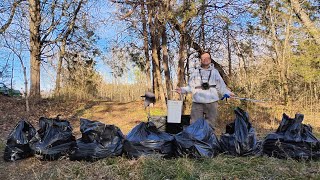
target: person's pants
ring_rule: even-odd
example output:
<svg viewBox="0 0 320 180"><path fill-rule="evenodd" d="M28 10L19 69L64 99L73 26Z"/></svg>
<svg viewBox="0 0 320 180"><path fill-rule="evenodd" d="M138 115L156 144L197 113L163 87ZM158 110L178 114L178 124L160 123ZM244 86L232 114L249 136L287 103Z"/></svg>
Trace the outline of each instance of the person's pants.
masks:
<svg viewBox="0 0 320 180"><path fill-rule="evenodd" d="M192 104L191 113L191 123L195 122L197 119L201 118L205 118L209 123L213 128L214 126L214 124L217 118L217 112L218 104L217 102L209 103L197 103L193 102Z"/></svg>

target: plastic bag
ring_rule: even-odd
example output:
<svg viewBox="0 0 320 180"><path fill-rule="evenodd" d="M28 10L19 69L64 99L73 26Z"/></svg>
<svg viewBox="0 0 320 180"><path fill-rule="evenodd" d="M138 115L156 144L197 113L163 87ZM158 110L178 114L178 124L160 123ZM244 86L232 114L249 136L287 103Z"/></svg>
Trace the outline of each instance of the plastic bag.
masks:
<svg viewBox="0 0 320 180"><path fill-rule="evenodd" d="M198 119L198 120L189 126L187 127L181 132L175 135L175 137L176 153L175 151L176 156L183 156L187 155L187 156L195 158L208 157L213 157L217 155L220 151L220 146L217 138L212 127L203 119Z"/></svg>
<svg viewBox="0 0 320 180"><path fill-rule="evenodd" d="M29 122L22 120L18 122L18 123L8 136L6 145L4 153L4 160L7 161L14 161L32 156L34 153L30 147L29 145L29 141L33 138L36 133L36 130Z"/></svg>
<svg viewBox="0 0 320 180"><path fill-rule="evenodd" d="M258 154L261 149L261 146L257 139L254 129L249 121L249 117L247 112L246 112L239 107L234 110L236 117L234 122L227 125L226 128L226 133L222 135L221 136L220 142L223 152L224 152L231 155L238 156L245 156Z"/></svg>
<svg viewBox="0 0 320 180"><path fill-rule="evenodd" d="M263 153L268 154L266 155L273 156L279 158L284 158L303 159L307 160L314 159L320 159L320 143L318 139L312 134L312 126L302 124L303 119L304 115L300 114L296 114L294 120L285 114L283 114L282 120L276 132L268 134L265 139L263 145Z"/></svg>
<svg viewBox="0 0 320 180"><path fill-rule="evenodd" d="M150 116L148 119L148 121L153 123L159 131L165 132L166 131L167 117L168 116Z"/></svg>
<svg viewBox="0 0 320 180"><path fill-rule="evenodd" d="M85 119L80 119L80 130L82 134L81 138L77 140L77 144L74 150L70 156L70 160L86 160L91 161L100 159L108 157L119 156L122 154L124 137L122 133L119 128L113 125L106 125L100 122L96 121L92 121Z"/></svg>
<svg viewBox="0 0 320 180"><path fill-rule="evenodd" d="M39 124L40 128L37 133L31 141L30 146L40 158L44 160L55 160L59 158L64 155L68 154L75 144L75 138L72 134L72 128L69 122L65 120L54 119L50 119L42 117L39 120Z"/></svg>
<svg viewBox="0 0 320 180"><path fill-rule="evenodd" d="M171 157L173 154L173 146L174 138L170 134L163 132L159 131L155 125L151 122L146 123L142 122L132 129L128 134L126 139L124 143L124 151L128 157L133 158L137 158L141 156L153 156L151 155L167 158L167 157Z"/></svg>

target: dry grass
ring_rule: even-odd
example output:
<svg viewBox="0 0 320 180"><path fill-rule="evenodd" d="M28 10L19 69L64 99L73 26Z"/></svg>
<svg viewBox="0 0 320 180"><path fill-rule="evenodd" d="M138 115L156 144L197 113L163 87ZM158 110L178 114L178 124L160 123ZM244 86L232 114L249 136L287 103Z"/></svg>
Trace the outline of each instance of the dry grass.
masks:
<svg viewBox="0 0 320 180"><path fill-rule="evenodd" d="M147 121L147 117L148 115L147 111L144 107L142 101L138 102L121 103L109 102L100 102L89 109L83 110L79 110L82 112L77 116L84 118L95 120L102 122L106 124L113 124L119 127L124 134L127 134L132 128L138 124L143 121ZM166 114L164 109L160 107L153 107L150 112L151 115L164 115ZM76 129L79 127L75 127Z"/></svg>
<svg viewBox="0 0 320 180"><path fill-rule="evenodd" d="M320 162L300 162L292 160L283 160L266 157L232 157L221 155L212 159L199 159L199 160L183 158L173 159L141 158L137 160L132 160L122 157L110 158L101 160L94 162L74 162L64 159L51 162L40 161L35 158L31 158L13 163L7 163L0 161L3 169L5 173L0 174L0 179L21 179L22 176L25 179L320 179Z"/></svg>

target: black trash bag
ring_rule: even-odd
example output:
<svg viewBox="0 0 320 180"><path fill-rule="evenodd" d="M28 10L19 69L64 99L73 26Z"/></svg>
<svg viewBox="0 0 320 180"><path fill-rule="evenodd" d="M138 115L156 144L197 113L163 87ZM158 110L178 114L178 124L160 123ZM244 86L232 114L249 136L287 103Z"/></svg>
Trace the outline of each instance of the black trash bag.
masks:
<svg viewBox="0 0 320 180"><path fill-rule="evenodd" d="M214 133L214 129L210 126L206 120L202 119L198 119L198 120L189 126L188 126L181 132L175 135L175 147L176 145L175 152L176 156L186 156L194 158L210 157L214 157L215 156L220 152L221 148L217 137Z"/></svg>
<svg viewBox="0 0 320 180"><path fill-rule="evenodd" d="M167 116L153 116L149 117L148 121L154 123L157 128L158 129L163 132L166 132L170 134L176 134L182 131L183 129L183 127L190 125L190 115L181 115L181 123L167 123Z"/></svg>
<svg viewBox="0 0 320 180"><path fill-rule="evenodd" d="M170 134L177 134L183 131L184 127L186 127L190 125L190 115L181 115L181 123L166 123L166 132Z"/></svg>
<svg viewBox="0 0 320 180"><path fill-rule="evenodd" d="M157 128L159 131L166 132L167 116L150 116L148 119L148 121L153 123Z"/></svg>
<svg viewBox="0 0 320 180"><path fill-rule="evenodd" d="M22 120L18 122L18 123L8 136L6 145L4 153L4 160L7 161L14 161L32 156L34 153L30 147L29 145L29 141L34 137L36 133L36 130L29 122Z"/></svg>
<svg viewBox="0 0 320 180"><path fill-rule="evenodd" d="M254 129L249 121L249 116L247 112L246 112L239 107L234 110L236 117L234 122L227 125L226 128L226 133L221 135L220 144L222 149L224 153L235 156L244 156L255 155L259 153L261 149L261 142L258 142L256 134Z"/></svg>
<svg viewBox="0 0 320 180"><path fill-rule="evenodd" d="M41 117L39 120L39 125L40 129L39 129L34 137L30 142L30 147L40 159L45 160L56 160L62 156L67 155L70 151L75 145L75 138L72 133L72 128L69 122L65 120L56 119L52 119Z"/></svg>
<svg viewBox="0 0 320 180"><path fill-rule="evenodd" d="M174 137L167 133L159 131L155 125L151 122L146 123L142 122L132 129L128 134L124 143L124 151L126 155L130 158L137 158L141 156L156 156L166 158L172 157L173 153L173 149Z"/></svg>
<svg viewBox="0 0 320 180"><path fill-rule="evenodd" d="M77 140L77 144L76 146L70 155L70 160L83 160L92 161L108 157L120 156L122 154L123 146L124 136L119 128L113 125L106 125L100 122L96 121L92 121L85 119L80 119L80 130L82 134L81 138Z"/></svg>
<svg viewBox="0 0 320 180"><path fill-rule="evenodd" d="M300 114L296 114L294 120L285 114L283 114L283 117L279 127L275 133L271 133L267 135L264 141L263 146L263 153L269 155L267 156L272 156L283 159L290 158L300 160L302 159L307 160L316 159L314 160L320 159L320 143L318 139L312 134L312 128L310 125L306 125L302 124L303 119L304 115Z"/></svg>

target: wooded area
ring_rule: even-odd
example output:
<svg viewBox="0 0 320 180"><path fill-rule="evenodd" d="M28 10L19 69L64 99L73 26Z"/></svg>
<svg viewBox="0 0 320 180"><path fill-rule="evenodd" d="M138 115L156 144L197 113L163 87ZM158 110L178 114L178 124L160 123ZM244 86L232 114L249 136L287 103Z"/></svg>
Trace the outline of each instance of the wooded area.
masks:
<svg viewBox="0 0 320 180"><path fill-rule="evenodd" d="M57 98L74 99L85 99L100 98L112 101L132 101L138 99L146 91L153 91L158 101L164 104L166 97L171 98L173 88L186 85L190 73L198 64L198 52L211 51L214 65L228 85L238 96L265 99L287 105L315 106L319 104L320 80L320 2L316 0L301 1L297 0L241 0L212 1L208 0L108 0L103 1L71 0L5 0L0 3L0 28L1 42L0 49L10 53L12 57L2 57L0 67L2 81L13 77L9 68L15 59L20 63L24 76L26 104L28 110L28 99L40 99L41 65L50 63L55 72L55 89L52 95ZM96 27L109 28L114 21L125 25L129 40L108 44L107 52L112 54L112 58L106 56L106 50L98 45L99 37ZM96 69L98 59L102 59L112 70L113 82L105 82L104 78ZM103 13L107 8L114 9L111 19L94 20L93 13Z"/></svg>

